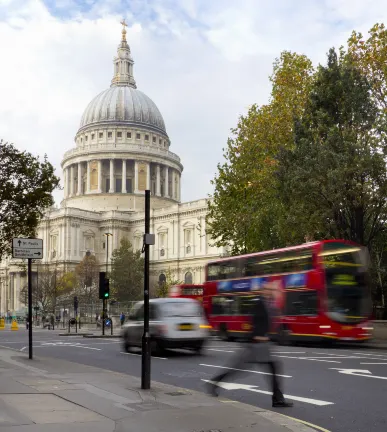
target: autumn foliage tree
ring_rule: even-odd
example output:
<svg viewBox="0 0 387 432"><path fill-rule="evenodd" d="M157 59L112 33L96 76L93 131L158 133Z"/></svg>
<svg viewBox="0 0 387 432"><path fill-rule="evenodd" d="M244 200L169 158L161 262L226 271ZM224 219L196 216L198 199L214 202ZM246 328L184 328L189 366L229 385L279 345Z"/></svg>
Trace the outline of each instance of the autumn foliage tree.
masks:
<svg viewBox="0 0 387 432"><path fill-rule="evenodd" d="M228 141L224 154L225 162L218 165L218 172L212 182L214 189L207 218L208 232L214 239L217 246L231 246L233 254L277 247L282 244L282 228L281 223L285 210L282 204L277 198L277 181L275 175L277 164L276 155L280 147L293 147L293 137L294 118L302 114L313 80L314 69L310 60L305 56L285 51L275 62L270 80L272 84L271 98L268 104L260 107L255 104L251 106L246 116L241 116L236 128L232 130L232 136Z"/></svg>

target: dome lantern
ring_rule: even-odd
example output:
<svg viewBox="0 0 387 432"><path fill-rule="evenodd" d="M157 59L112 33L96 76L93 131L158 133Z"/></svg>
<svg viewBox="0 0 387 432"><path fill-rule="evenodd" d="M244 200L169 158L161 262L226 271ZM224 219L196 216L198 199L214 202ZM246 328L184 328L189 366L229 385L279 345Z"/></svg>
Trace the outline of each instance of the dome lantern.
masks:
<svg viewBox="0 0 387 432"><path fill-rule="evenodd" d="M117 54L113 61L114 65L114 75L111 82L111 86L128 86L136 89L136 83L133 76L133 68L134 62L131 56L130 48L127 42L126 37L126 29L127 25L124 19L121 21L122 27L122 39L118 47Z"/></svg>

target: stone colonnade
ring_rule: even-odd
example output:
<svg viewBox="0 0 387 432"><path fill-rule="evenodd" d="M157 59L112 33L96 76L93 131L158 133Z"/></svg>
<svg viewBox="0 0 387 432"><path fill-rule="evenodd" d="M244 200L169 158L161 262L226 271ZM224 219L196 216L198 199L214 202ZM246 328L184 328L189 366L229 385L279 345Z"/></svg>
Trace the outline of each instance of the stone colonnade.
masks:
<svg viewBox="0 0 387 432"><path fill-rule="evenodd" d="M64 197L66 198L93 193L139 193L147 189L151 190L152 195L170 198L180 202L180 172L168 166L160 164L128 159L121 159L114 158L110 159L99 159L79 162L67 165L63 170L64 180Z"/></svg>

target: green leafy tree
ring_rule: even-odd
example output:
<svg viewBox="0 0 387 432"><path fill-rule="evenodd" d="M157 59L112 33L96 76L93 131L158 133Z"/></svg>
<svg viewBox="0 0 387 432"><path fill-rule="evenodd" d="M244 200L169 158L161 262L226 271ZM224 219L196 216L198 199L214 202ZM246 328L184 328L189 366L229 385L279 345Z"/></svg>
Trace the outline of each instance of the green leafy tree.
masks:
<svg viewBox="0 0 387 432"><path fill-rule="evenodd" d="M377 126L378 108L370 93L371 85L354 63L353 58L341 50L339 56L333 48L328 53L327 66L320 66L308 100L304 114L295 123L295 144L293 149L283 148L278 157L279 162L280 196L287 209L288 242L300 243L301 237L292 235L301 226L305 234L315 238L344 238L367 246L371 249L378 236L384 231L387 214L387 180L385 155L387 151L386 142L382 139Z"/></svg>
<svg viewBox="0 0 387 432"><path fill-rule="evenodd" d="M113 251L111 262L111 270L110 277L112 290L114 298L119 301L133 301L138 300L142 297L143 287L144 261L139 250L134 251L130 242L127 238L123 238L120 243L120 247Z"/></svg>
<svg viewBox="0 0 387 432"><path fill-rule="evenodd" d="M236 128L232 130L233 135L228 141L224 154L225 162L218 165L218 172L212 182L214 190L209 206L207 230L218 247L231 246L233 254L277 247L283 244L281 223L286 211L278 197L275 172L277 167L276 155L280 147L292 147L293 137L294 118L302 114L313 80L314 71L310 60L305 56L285 51L275 62L270 80L272 84L272 92L269 104L260 107L253 105L245 116L241 117Z"/></svg>
<svg viewBox="0 0 387 432"><path fill-rule="evenodd" d="M159 298L164 298L168 296L169 290L171 286L183 284L183 281L179 280L176 276L175 272L169 268L165 271L165 281L158 283L158 284L155 291L156 291L156 296Z"/></svg>
<svg viewBox="0 0 387 432"><path fill-rule="evenodd" d="M53 167L45 157L42 163L38 158L29 153L17 150L12 144L0 140L0 259L3 255L11 253L12 238L19 236L29 237L34 236L39 221L45 210L54 204L52 193L59 185L59 178L55 176Z"/></svg>

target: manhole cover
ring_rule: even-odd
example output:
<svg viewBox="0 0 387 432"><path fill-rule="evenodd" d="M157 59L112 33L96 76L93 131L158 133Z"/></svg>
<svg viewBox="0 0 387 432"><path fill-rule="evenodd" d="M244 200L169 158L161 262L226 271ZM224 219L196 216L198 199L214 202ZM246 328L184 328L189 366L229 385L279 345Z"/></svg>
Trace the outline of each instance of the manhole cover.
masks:
<svg viewBox="0 0 387 432"><path fill-rule="evenodd" d="M177 396L186 395L186 393L184 392L172 392L168 393L164 393L167 395L173 396Z"/></svg>
<svg viewBox="0 0 387 432"><path fill-rule="evenodd" d="M172 407L169 405L154 401L148 401L150 402L138 403L129 403L125 405L137 411L153 411L166 409L170 409Z"/></svg>

